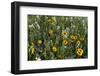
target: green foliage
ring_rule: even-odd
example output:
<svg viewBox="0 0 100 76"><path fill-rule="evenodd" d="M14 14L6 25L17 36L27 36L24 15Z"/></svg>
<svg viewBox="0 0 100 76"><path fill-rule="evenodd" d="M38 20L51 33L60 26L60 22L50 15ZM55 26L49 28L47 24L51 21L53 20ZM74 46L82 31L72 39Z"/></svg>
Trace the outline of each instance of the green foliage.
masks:
<svg viewBox="0 0 100 76"><path fill-rule="evenodd" d="M28 60L47 60L64 59L74 59L81 58L85 58L89 57L87 55L88 51L86 50L88 50L87 45L88 39L87 41L88 34L87 36L88 32L88 21L87 17L65 16L51 16L35 15L28 15L28 46Z"/></svg>

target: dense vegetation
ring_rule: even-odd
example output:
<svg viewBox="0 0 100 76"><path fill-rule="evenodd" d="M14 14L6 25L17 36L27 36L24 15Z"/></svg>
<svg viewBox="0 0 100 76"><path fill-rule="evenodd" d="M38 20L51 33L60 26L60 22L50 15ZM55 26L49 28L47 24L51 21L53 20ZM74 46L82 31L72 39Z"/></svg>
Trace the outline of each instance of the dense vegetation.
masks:
<svg viewBox="0 0 100 76"><path fill-rule="evenodd" d="M28 60L49 60L66 59L72 59L83 58L87 58L88 56L87 57L88 51L88 42L87 44L88 40L87 41L88 33L88 22L87 17L69 16L53 16L37 15L28 15Z"/></svg>

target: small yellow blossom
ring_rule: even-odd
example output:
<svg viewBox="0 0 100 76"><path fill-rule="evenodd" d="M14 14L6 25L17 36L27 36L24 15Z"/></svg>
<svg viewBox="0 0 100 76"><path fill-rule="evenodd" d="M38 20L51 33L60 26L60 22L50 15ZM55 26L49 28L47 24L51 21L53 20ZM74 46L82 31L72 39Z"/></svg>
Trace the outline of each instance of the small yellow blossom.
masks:
<svg viewBox="0 0 100 76"><path fill-rule="evenodd" d="M50 19L48 19L48 23L51 23L53 21Z"/></svg>
<svg viewBox="0 0 100 76"><path fill-rule="evenodd" d="M53 30L49 30L49 34L52 35L53 34Z"/></svg>
<svg viewBox="0 0 100 76"><path fill-rule="evenodd" d="M63 33L62 31L62 35L65 36L68 34L65 30Z"/></svg>
<svg viewBox="0 0 100 76"><path fill-rule="evenodd" d="M56 23L56 17L52 17L53 22Z"/></svg>
<svg viewBox="0 0 100 76"><path fill-rule="evenodd" d="M55 23L55 20L51 19L48 19L48 23L53 24Z"/></svg>
<svg viewBox="0 0 100 76"><path fill-rule="evenodd" d="M78 48L76 52L78 56L82 56L83 54L83 49L82 48Z"/></svg>
<svg viewBox="0 0 100 76"><path fill-rule="evenodd" d="M53 52L57 52L57 48L54 46L52 49Z"/></svg>
<svg viewBox="0 0 100 76"><path fill-rule="evenodd" d="M77 38L77 36L75 35L71 35L71 39L76 40Z"/></svg>
<svg viewBox="0 0 100 76"><path fill-rule="evenodd" d="M78 45L80 45L80 41L78 39L77 44Z"/></svg>
<svg viewBox="0 0 100 76"><path fill-rule="evenodd" d="M69 41L65 40L63 41L64 45L67 45L69 43L67 42Z"/></svg>
<svg viewBox="0 0 100 76"><path fill-rule="evenodd" d="M42 40L38 40L38 44L42 44Z"/></svg>

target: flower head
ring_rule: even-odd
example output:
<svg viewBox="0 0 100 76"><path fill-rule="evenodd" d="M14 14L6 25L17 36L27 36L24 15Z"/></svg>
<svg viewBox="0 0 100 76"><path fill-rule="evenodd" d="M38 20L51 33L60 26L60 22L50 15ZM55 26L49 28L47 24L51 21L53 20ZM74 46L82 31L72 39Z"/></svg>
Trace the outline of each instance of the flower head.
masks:
<svg viewBox="0 0 100 76"><path fill-rule="evenodd" d="M78 39L77 44L78 45L80 45L80 41Z"/></svg>
<svg viewBox="0 0 100 76"><path fill-rule="evenodd" d="M56 21L52 19L48 19L48 23L50 24L54 24Z"/></svg>
<svg viewBox="0 0 100 76"><path fill-rule="evenodd" d="M67 45L69 43L67 42L69 41L65 40L63 41L64 45Z"/></svg>
<svg viewBox="0 0 100 76"><path fill-rule="evenodd" d="M38 40L38 44L42 44L42 40Z"/></svg>
<svg viewBox="0 0 100 76"><path fill-rule="evenodd" d="M77 36L75 35L71 35L71 39L76 40L77 38Z"/></svg>
<svg viewBox="0 0 100 76"><path fill-rule="evenodd" d="M53 48L52 46L52 51L55 52L57 52L57 48L54 46Z"/></svg>
<svg viewBox="0 0 100 76"><path fill-rule="evenodd" d="M53 34L53 30L49 30L49 34L52 35Z"/></svg>
<svg viewBox="0 0 100 76"><path fill-rule="evenodd" d="M78 56L82 56L83 54L83 49L82 48L78 48L76 51L76 52Z"/></svg>
<svg viewBox="0 0 100 76"><path fill-rule="evenodd" d="M63 33L62 31L62 35L65 36L68 34L65 30Z"/></svg>

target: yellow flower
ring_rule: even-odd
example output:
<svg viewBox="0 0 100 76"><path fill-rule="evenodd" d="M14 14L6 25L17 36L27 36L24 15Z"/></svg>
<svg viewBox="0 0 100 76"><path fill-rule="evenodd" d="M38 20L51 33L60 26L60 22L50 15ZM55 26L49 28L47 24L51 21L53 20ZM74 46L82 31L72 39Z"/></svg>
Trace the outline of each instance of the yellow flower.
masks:
<svg viewBox="0 0 100 76"><path fill-rule="evenodd" d="M80 41L78 39L77 44L78 45L80 45Z"/></svg>
<svg viewBox="0 0 100 76"><path fill-rule="evenodd" d="M48 19L48 23L53 24L55 23L55 20L51 19Z"/></svg>
<svg viewBox="0 0 100 76"><path fill-rule="evenodd" d="M56 23L56 17L52 17L53 22Z"/></svg>
<svg viewBox="0 0 100 76"><path fill-rule="evenodd" d="M50 35L53 34L53 30L49 30L49 33Z"/></svg>
<svg viewBox="0 0 100 76"><path fill-rule="evenodd" d="M67 45L69 43L67 42L69 41L65 40L63 41L64 45Z"/></svg>
<svg viewBox="0 0 100 76"><path fill-rule="evenodd" d="M65 30L63 33L62 31L62 35L65 36L68 34Z"/></svg>
<svg viewBox="0 0 100 76"><path fill-rule="evenodd" d="M76 40L77 38L77 36L75 35L71 35L71 39Z"/></svg>
<svg viewBox="0 0 100 76"><path fill-rule="evenodd" d="M50 19L48 19L48 23L51 23L52 20Z"/></svg>
<svg viewBox="0 0 100 76"><path fill-rule="evenodd" d="M34 54L35 50L36 49L32 48L32 54Z"/></svg>
<svg viewBox="0 0 100 76"><path fill-rule="evenodd" d="M38 40L38 44L42 44L42 40Z"/></svg>
<svg viewBox="0 0 100 76"><path fill-rule="evenodd" d="M57 48L54 46L52 49L53 52L57 52Z"/></svg>
<svg viewBox="0 0 100 76"><path fill-rule="evenodd" d="M82 56L83 54L83 49L82 48L78 48L76 52L78 56Z"/></svg>

